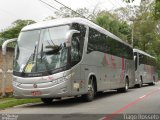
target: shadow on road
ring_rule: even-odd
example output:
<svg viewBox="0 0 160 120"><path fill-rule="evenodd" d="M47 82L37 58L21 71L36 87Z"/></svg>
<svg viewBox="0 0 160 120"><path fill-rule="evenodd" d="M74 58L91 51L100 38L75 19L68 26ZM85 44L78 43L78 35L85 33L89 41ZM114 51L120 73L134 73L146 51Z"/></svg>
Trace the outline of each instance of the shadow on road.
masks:
<svg viewBox="0 0 160 120"><path fill-rule="evenodd" d="M88 102L84 102L83 98L79 97L73 98L73 97L71 98L64 98L61 100L55 100L50 104L48 105L43 103L33 104L25 105L25 107L33 108L36 107L55 107L59 108L64 107L62 108L67 107L69 107L81 105L88 104ZM146 84L145 84L140 88L131 88L127 91L129 92L124 93L120 93L115 90L110 90L106 92L102 93L103 92L98 93L93 101L94 102L90 102L92 103L100 100L106 99L112 97L117 97L115 96L119 95L117 96L130 93L136 91L134 90L139 91L137 90L142 89L147 87L151 87L150 85ZM157 86L157 85L158 84L154 85ZM152 87L154 87L153 85Z"/></svg>
<svg viewBox="0 0 160 120"><path fill-rule="evenodd" d="M66 107L69 107L78 105L83 104L88 104L88 102L85 102L82 97L78 97L74 98L65 98L61 100L55 100L50 104L39 103L39 104L30 105L24 106L29 108L40 107L59 107L57 108L64 107L62 108ZM94 100L92 101L95 102L102 99L106 99L106 98L115 96L117 95L126 94L128 93L119 93L115 90L109 90L111 91L107 91L102 93L97 93L97 94ZM131 88L128 92L132 92Z"/></svg>
<svg viewBox="0 0 160 120"><path fill-rule="evenodd" d="M145 84L143 84L143 86L139 88L136 86L132 88L129 89L143 89L145 87L153 87L157 85L158 84L153 85Z"/></svg>

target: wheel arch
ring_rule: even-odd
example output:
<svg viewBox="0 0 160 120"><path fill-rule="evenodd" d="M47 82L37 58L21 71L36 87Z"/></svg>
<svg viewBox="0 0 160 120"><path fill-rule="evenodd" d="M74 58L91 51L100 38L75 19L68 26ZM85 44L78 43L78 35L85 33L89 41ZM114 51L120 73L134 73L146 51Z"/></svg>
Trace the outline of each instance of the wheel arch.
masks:
<svg viewBox="0 0 160 120"><path fill-rule="evenodd" d="M94 77L93 78L93 80L96 92L97 92L97 79L95 73L90 73L88 76L87 82L89 82L90 78Z"/></svg>
<svg viewBox="0 0 160 120"><path fill-rule="evenodd" d="M128 80L130 80L128 75L126 75L125 78L126 81L127 79L128 85L130 85L130 81Z"/></svg>
<svg viewBox="0 0 160 120"><path fill-rule="evenodd" d="M140 79L142 82L143 84L143 77L144 76L140 75Z"/></svg>

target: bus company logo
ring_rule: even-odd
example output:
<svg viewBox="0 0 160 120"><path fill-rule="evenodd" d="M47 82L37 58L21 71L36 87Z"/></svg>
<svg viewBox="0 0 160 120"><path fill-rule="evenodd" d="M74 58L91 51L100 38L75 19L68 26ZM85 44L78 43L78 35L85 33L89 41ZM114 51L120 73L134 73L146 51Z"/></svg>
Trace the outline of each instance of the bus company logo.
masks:
<svg viewBox="0 0 160 120"><path fill-rule="evenodd" d="M38 87L37 84L33 84L33 87L36 88Z"/></svg>

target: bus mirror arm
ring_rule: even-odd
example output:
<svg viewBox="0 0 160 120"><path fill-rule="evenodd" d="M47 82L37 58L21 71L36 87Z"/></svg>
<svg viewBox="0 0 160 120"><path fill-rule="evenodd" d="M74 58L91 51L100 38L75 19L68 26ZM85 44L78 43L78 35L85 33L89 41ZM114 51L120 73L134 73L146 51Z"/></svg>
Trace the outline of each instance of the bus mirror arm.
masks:
<svg viewBox="0 0 160 120"><path fill-rule="evenodd" d="M6 55L6 52L7 44L13 42L17 41L17 38L12 38L14 39L9 39L5 41L2 45L2 54L5 55Z"/></svg>
<svg viewBox="0 0 160 120"><path fill-rule="evenodd" d="M78 33L80 33L80 31L76 30L69 30L66 35L66 40L65 44L66 42L66 47L70 47L71 46L71 42L73 34Z"/></svg>

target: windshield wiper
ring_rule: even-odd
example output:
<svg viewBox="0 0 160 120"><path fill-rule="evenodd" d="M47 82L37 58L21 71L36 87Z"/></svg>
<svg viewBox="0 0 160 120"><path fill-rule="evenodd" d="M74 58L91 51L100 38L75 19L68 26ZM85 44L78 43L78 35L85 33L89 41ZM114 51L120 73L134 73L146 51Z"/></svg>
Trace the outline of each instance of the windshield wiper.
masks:
<svg viewBox="0 0 160 120"><path fill-rule="evenodd" d="M56 45L49 45L45 47L52 50L49 50L45 52L47 55L57 54L61 53L59 52L62 48L63 47Z"/></svg>

